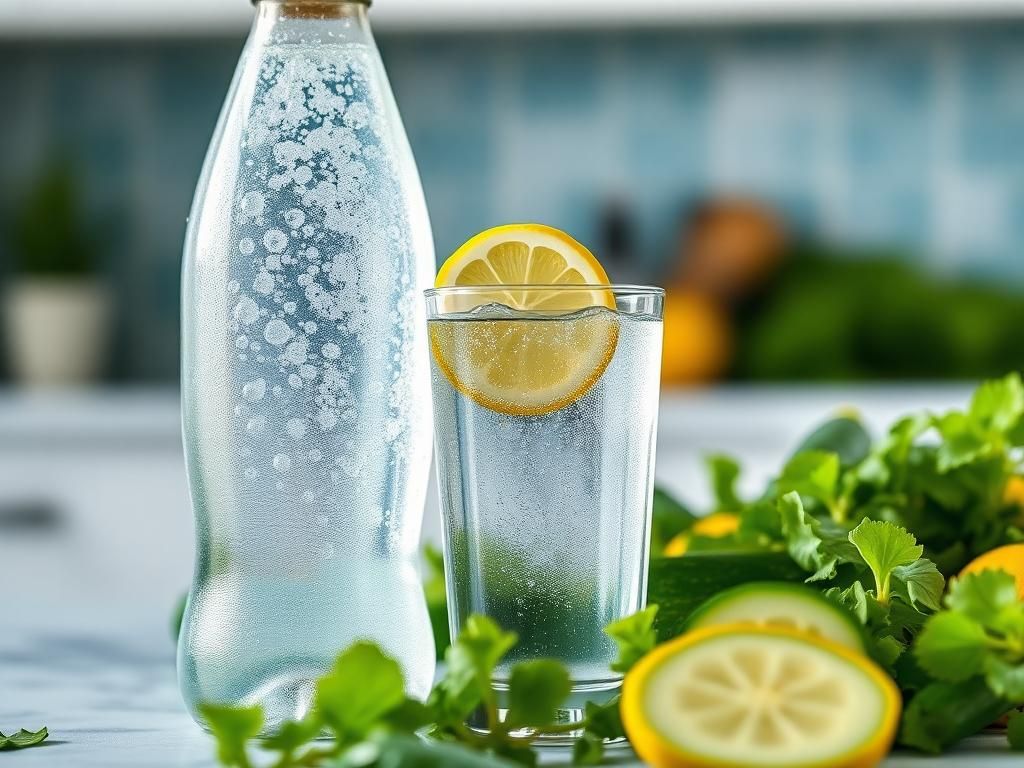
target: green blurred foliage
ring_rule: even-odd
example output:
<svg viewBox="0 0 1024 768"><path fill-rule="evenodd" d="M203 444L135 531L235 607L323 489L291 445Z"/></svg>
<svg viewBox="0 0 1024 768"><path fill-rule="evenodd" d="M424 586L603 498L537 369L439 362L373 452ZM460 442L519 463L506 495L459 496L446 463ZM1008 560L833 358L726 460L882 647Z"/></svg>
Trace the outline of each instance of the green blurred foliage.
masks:
<svg viewBox="0 0 1024 768"><path fill-rule="evenodd" d="M1024 365L1024 347L1018 338L1024 323L1024 296L997 286L935 278L913 267L906 255L833 252L806 247L794 252L781 270L757 297L739 309L737 317L738 344L733 373L735 378L753 380L962 379L996 376Z"/></svg>

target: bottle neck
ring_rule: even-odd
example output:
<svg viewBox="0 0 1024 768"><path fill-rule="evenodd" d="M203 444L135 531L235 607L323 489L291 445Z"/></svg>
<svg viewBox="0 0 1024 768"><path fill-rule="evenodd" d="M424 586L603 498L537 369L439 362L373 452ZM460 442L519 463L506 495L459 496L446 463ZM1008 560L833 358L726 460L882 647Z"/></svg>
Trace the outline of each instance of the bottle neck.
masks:
<svg viewBox="0 0 1024 768"><path fill-rule="evenodd" d="M371 0L253 0L257 10L253 31L253 38L261 42L289 42L306 43L372 40L367 10Z"/></svg>

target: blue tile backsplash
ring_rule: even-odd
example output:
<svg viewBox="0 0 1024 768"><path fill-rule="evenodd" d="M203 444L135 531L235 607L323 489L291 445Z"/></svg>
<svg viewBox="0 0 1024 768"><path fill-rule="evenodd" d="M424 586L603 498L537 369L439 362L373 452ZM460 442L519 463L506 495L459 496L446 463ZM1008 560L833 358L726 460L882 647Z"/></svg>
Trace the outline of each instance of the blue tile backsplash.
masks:
<svg viewBox="0 0 1024 768"><path fill-rule="evenodd" d="M423 179L440 258L477 230L504 221L537 220L560 226L599 248L600 212L614 200L627 205L637 237L633 266L617 277L658 280L671 253L682 211L704 195L734 192L757 195L779 207L796 230L851 245L894 247L935 270L1024 284L1024 262L1017 245L1024 241L1024 24L980 24L951 26L814 26L629 32L450 35L384 35L379 40ZM176 375L178 272L184 221L206 146L240 48L241 40L153 41L148 42L6 43L0 46L1 142L5 149L0 190L1 215L55 147L69 148L78 160L113 279L122 289L117 371L122 378L167 379Z"/></svg>

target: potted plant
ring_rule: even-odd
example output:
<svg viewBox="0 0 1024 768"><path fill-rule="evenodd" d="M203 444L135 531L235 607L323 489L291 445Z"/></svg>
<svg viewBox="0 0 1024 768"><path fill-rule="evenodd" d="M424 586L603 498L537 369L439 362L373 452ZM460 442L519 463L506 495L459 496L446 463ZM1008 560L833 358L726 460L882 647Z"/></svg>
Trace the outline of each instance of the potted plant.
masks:
<svg viewBox="0 0 1024 768"><path fill-rule="evenodd" d="M12 375L26 386L52 387L90 383L100 376L106 360L110 313L109 295L105 283L97 273L97 244L89 231L81 205L72 165L64 159L54 161L28 192L9 227L14 268L4 292L3 310Z"/></svg>

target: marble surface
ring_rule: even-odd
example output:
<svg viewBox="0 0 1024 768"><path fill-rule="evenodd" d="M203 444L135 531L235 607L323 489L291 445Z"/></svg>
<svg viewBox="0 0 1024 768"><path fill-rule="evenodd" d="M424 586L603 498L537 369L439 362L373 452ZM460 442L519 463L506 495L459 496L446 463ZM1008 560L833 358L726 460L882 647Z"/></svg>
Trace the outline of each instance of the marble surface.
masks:
<svg viewBox="0 0 1024 768"><path fill-rule="evenodd" d="M212 740L193 723L181 705L175 681L171 640L162 645L127 634L81 633L58 628L14 630L0 627L0 731L48 726L51 736L43 747L0 754L2 768L42 767L51 768L212 768L215 764ZM885 768L955 768L1020 768L1024 758L1007 752L1004 739L992 735L967 740L958 751L937 759L900 752L886 760ZM565 751L545 750L543 763L553 765L568 763ZM616 755L616 765L639 766L628 753Z"/></svg>

